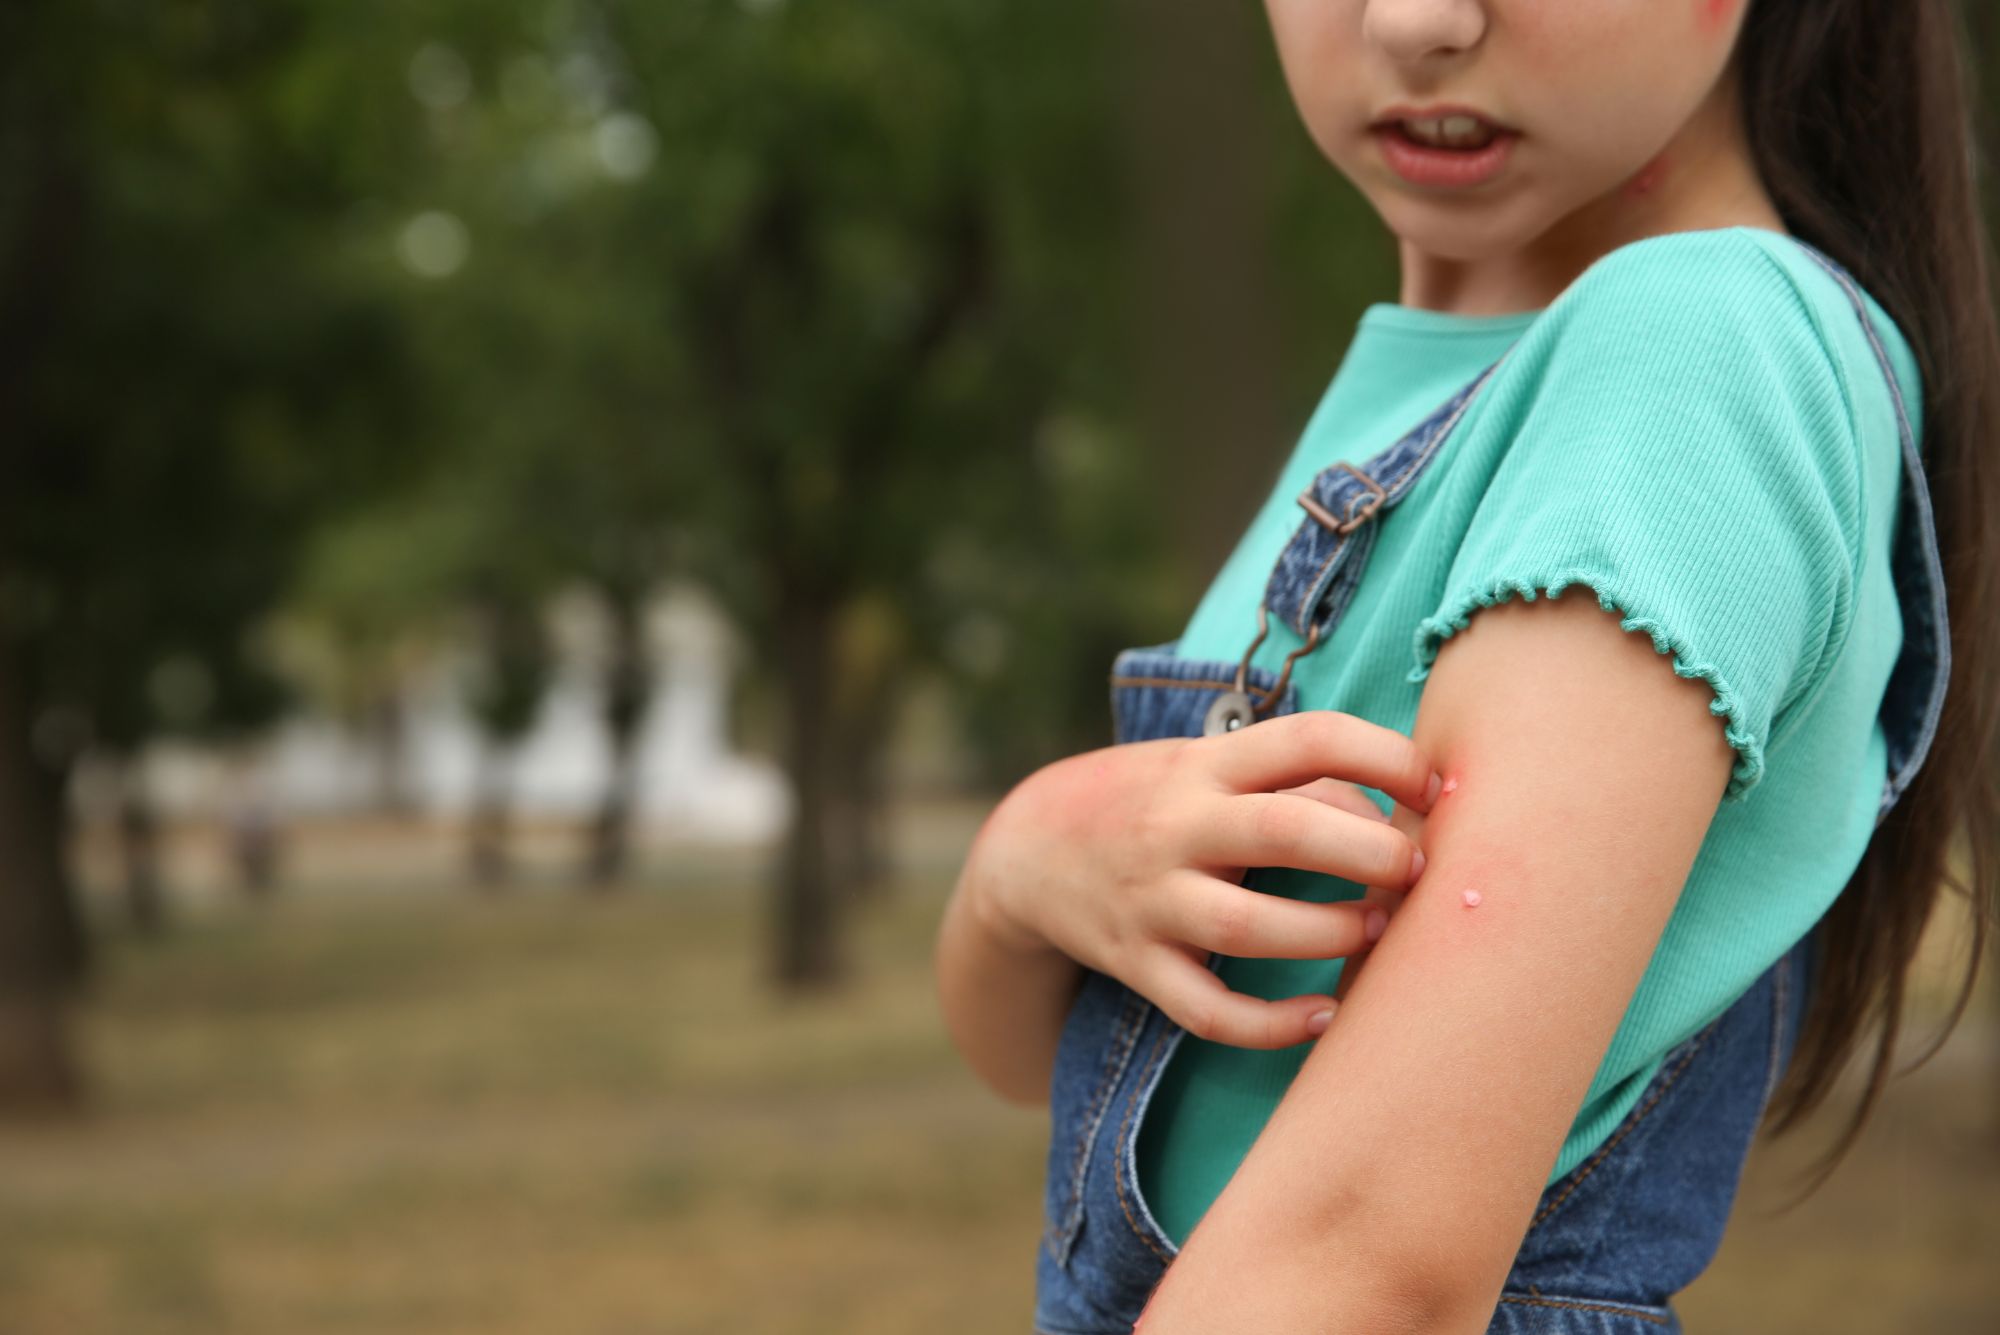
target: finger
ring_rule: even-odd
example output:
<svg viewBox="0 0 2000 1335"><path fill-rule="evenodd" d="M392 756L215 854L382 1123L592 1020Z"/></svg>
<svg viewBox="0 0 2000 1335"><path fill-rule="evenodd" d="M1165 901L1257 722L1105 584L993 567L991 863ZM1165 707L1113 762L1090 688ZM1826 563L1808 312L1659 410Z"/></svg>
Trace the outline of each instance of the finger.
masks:
<svg viewBox="0 0 2000 1335"><path fill-rule="evenodd" d="M1407 895L1370 885L1360 902L1375 911L1383 912L1391 921ZM1344 961L1333 994L1337 1001L1345 1001L1372 950L1372 942L1370 948Z"/></svg>
<svg viewBox="0 0 2000 1335"><path fill-rule="evenodd" d="M1341 711L1311 710L1267 719L1247 727L1193 740L1184 753L1202 753L1218 781L1237 792L1269 792L1326 777L1344 778L1378 789L1413 809L1427 813L1435 796L1435 774L1428 758L1409 736Z"/></svg>
<svg viewBox="0 0 2000 1335"><path fill-rule="evenodd" d="M1386 823L1298 796L1280 793L1253 793L1228 796L1212 809L1213 815L1189 825L1187 856L1213 867L1286 867L1344 877L1361 885L1407 887L1419 866L1417 845L1410 836Z"/></svg>
<svg viewBox="0 0 2000 1335"><path fill-rule="evenodd" d="M1369 946L1369 914L1383 912L1361 901L1321 903L1276 896L1192 872L1171 881L1161 899L1156 928L1173 941L1238 958L1330 959L1354 954Z"/></svg>
<svg viewBox="0 0 2000 1335"><path fill-rule="evenodd" d="M1362 790L1360 786L1339 779L1323 778L1305 785L1277 790L1283 793L1306 797L1368 818L1388 822L1391 818L1390 814L1381 810Z"/></svg>
<svg viewBox="0 0 2000 1335"><path fill-rule="evenodd" d="M1177 948L1155 951L1142 990L1168 1017L1197 1038L1242 1048L1277 1049L1313 1039L1316 1035L1308 1025L1314 1013L1338 1008L1323 993L1269 1001L1233 991L1206 967Z"/></svg>

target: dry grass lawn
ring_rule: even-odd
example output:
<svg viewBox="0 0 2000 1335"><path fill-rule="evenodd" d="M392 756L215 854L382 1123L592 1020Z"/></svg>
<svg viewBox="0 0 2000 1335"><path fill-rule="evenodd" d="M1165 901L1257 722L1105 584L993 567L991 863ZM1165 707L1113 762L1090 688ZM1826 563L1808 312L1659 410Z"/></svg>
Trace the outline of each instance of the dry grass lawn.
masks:
<svg viewBox="0 0 2000 1335"><path fill-rule="evenodd" d="M911 858L912 878L862 916L851 943L859 981L838 998L786 1007L757 984L761 916L752 863L682 863L603 902L545 884L490 902L421 879L346 887L347 863L262 912L215 901L186 911L170 940L145 945L114 936L82 1032L97 1081L96 1112L79 1126L0 1131L0 1332L9 1335L349 1332L505 1335L509 1332L1027 1335L1045 1123L986 1094L959 1065L937 1022L928 969L930 941L962 819ZM1858 1154L1817 1198L1779 1219L1766 1210L1816 1139L1762 1149L1721 1259L1681 1304L1692 1332L1977 1332L2000 1330L2000 1162L1995 1149L1996 1043L1989 1003L1932 1065L1898 1085Z"/></svg>

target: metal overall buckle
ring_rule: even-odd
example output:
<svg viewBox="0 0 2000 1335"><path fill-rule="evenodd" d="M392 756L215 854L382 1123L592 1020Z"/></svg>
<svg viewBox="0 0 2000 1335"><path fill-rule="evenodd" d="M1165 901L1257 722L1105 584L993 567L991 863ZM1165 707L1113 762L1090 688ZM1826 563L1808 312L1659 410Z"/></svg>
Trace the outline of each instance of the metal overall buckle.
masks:
<svg viewBox="0 0 2000 1335"><path fill-rule="evenodd" d="M1318 522L1336 535L1344 536L1373 517L1387 498L1385 489L1371 477L1350 463L1342 461L1332 466L1349 472L1367 488L1367 494L1349 502L1346 518L1337 518L1316 499L1315 485L1309 485L1299 498L1298 503ZM1357 511L1356 504L1365 507Z"/></svg>
<svg viewBox="0 0 2000 1335"><path fill-rule="evenodd" d="M1297 659L1317 648L1322 630L1317 620L1309 625L1305 642L1286 657L1275 683L1261 698L1254 701L1247 687L1247 675L1251 657L1268 634L1268 605L1260 601L1258 612L1258 631L1237 667L1233 688L1220 694L1211 705L1204 719L1203 733L1206 737L1234 731L1255 721L1258 715L1275 706L1285 689ZM1386 490L1377 481L1348 462L1333 465L1351 473L1368 491L1349 503L1345 517L1336 517L1316 499L1312 485L1299 497L1299 504L1320 524L1338 536L1344 536L1376 516L1386 499Z"/></svg>

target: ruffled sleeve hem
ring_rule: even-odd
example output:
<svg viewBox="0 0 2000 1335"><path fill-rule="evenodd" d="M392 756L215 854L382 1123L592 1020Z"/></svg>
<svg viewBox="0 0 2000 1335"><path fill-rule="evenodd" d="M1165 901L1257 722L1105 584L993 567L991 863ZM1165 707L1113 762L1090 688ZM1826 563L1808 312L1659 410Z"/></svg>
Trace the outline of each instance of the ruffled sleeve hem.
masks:
<svg viewBox="0 0 2000 1335"><path fill-rule="evenodd" d="M1628 602L1600 576L1571 570L1547 578L1502 578L1484 587L1465 590L1446 601L1439 614L1424 618L1417 627L1414 644L1416 665L1405 678L1413 683L1425 680L1444 640L1467 626L1473 613L1516 596L1531 603L1541 591L1556 599L1569 585L1580 583L1593 590L1603 610L1621 612L1621 630L1646 632L1657 653L1670 656L1673 673L1681 678L1705 680L1714 694L1709 706L1710 714L1725 719L1725 738L1738 757L1721 800L1738 801L1761 779L1764 769L1763 739L1746 723L1738 692L1715 665L1697 660L1690 644L1656 618L1623 612Z"/></svg>

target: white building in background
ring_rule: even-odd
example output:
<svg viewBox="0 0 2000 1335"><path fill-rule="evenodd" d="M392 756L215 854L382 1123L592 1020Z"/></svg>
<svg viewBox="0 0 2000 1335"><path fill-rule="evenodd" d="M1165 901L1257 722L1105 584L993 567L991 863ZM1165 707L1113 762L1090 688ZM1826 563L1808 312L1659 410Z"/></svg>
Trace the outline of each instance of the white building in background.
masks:
<svg viewBox="0 0 2000 1335"><path fill-rule="evenodd" d="M734 752L727 733L735 638L718 609L697 588L671 587L650 609L648 624L657 676L635 750L637 819L654 831L720 841L763 841L778 835L790 813L789 785L775 763ZM606 639L599 615L588 598L561 599L551 612L558 659L554 680L531 730L504 763L514 809L521 816L581 817L595 810L609 779L610 743L602 720L600 670ZM381 804L384 779L380 751L361 736L325 718L301 717L286 723L262 749L250 779L280 816L364 810ZM468 809L475 797L485 743L464 705L462 661L439 661L407 692L397 783L403 799L428 815L456 815ZM219 811L229 802L235 776L228 760L198 748L166 745L149 759L161 806L180 815Z"/></svg>

